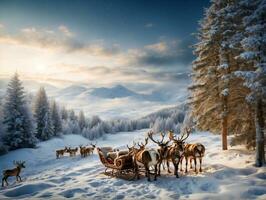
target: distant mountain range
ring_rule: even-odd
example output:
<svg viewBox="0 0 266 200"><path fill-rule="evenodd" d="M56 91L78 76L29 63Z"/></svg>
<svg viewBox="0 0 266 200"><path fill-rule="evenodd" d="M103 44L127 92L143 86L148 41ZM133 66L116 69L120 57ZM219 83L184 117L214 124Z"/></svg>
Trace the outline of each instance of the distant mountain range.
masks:
<svg viewBox="0 0 266 200"><path fill-rule="evenodd" d="M161 92L157 91L155 91L149 94L144 94L133 91L124 86L120 85L117 85L109 88L107 87L91 88L89 89L85 87L77 85L73 85L58 91L60 92L56 93L62 97L67 97L69 98L71 96L75 97L79 96L83 98L90 97L95 97L103 99L107 99L126 98L133 98L138 100L153 101L162 101L166 100L166 99Z"/></svg>
<svg viewBox="0 0 266 200"><path fill-rule="evenodd" d="M164 102L174 98L175 100L175 94L165 90L160 89L147 93L141 93L131 90L124 86L119 84L112 87L103 87L89 88L84 85L77 85L79 84L69 86L62 89L47 83L41 83L37 81L29 80L24 80L23 85L28 92L34 93L38 91L41 86L45 88L49 96L53 98L54 97L61 99L68 100L81 99L79 100L86 99L94 98L107 99L105 100L111 99L128 98L136 100L145 101L160 102ZM5 79L0 79L0 96L4 96L9 80Z"/></svg>
<svg viewBox="0 0 266 200"><path fill-rule="evenodd" d="M111 86L97 87L90 87L85 84L75 84L61 88L48 83L44 83L33 80L22 80L25 91L26 91L34 96L41 86L45 88L50 99L54 99L61 104L78 111L82 108L87 115L98 115L106 119L119 118L123 118L127 119L131 118L135 119L141 117L159 109L175 105L179 102L185 101L188 94L186 88L186 84L182 81L177 85L173 84L163 85L152 85L144 87L137 85L122 85L120 84ZM6 93L7 85L9 81L8 79L0 79L0 104Z"/></svg>

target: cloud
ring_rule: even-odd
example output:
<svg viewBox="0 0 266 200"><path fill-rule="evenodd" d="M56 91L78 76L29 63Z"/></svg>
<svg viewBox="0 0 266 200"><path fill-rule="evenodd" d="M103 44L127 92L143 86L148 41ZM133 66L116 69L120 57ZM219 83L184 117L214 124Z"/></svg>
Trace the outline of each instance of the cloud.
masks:
<svg viewBox="0 0 266 200"><path fill-rule="evenodd" d="M145 28L150 28L154 27L154 24L152 23L147 23L146 25L145 23Z"/></svg>
<svg viewBox="0 0 266 200"><path fill-rule="evenodd" d="M159 41L138 48L121 51L120 45L116 43L105 47L105 42L102 40L86 43L78 40L76 35L66 26L62 25L54 29L41 29L34 27L29 27L21 29L15 34L8 34L4 29L0 29L0 48L2 59L2 65L5 66L5 70L1 69L0 73L10 73L18 68L17 62L19 67L26 75L44 80L57 80L62 83L66 81L79 83L84 82L87 84L110 84L122 82L125 83L133 83L158 84L178 82L187 78L184 74L178 74L178 72L184 72L184 59L188 59L186 52L186 44L182 41L175 39L160 38Z"/></svg>
<svg viewBox="0 0 266 200"><path fill-rule="evenodd" d="M117 54L120 50L119 45L115 44L108 47L105 46L101 43L97 42L87 43L80 41L75 38L73 33L65 26L62 25L58 27L58 31L56 30L38 29L34 27L30 27L21 29L17 34L13 35L7 33L3 31L0 32L0 42L3 43L13 44L20 45L28 46L48 50L56 50L66 52L78 52L92 55L107 56L111 56Z"/></svg>
<svg viewBox="0 0 266 200"><path fill-rule="evenodd" d="M169 83L180 82L188 80L188 73L185 72L181 73L174 72L160 71L155 72L150 70L128 67L117 67L113 68L102 66L81 66L65 64L59 64L53 67L59 70L58 74L51 74L51 77L55 77L58 79L66 80L66 76L70 78L70 81L75 81L70 77L78 77L78 81L84 82L88 84L96 83L101 84L111 84L123 82L132 83L147 83L160 84L168 82ZM61 73L64 72L64 74Z"/></svg>
<svg viewBox="0 0 266 200"><path fill-rule="evenodd" d="M60 25L58 28L62 33L68 37L72 37L74 34L68 29L69 28L63 25Z"/></svg>
<svg viewBox="0 0 266 200"><path fill-rule="evenodd" d="M129 51L129 52L131 59L131 64L136 66L157 67L170 67L179 64L183 64L182 61L184 53L184 49L181 45L181 42L177 40L164 40L153 44L147 45L142 49L136 49Z"/></svg>

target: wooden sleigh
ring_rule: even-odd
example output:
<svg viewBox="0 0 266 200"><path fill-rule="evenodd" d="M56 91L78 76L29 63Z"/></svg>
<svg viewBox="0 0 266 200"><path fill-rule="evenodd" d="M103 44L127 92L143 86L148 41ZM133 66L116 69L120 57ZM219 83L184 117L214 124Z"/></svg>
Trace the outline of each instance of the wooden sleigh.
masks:
<svg viewBox="0 0 266 200"><path fill-rule="evenodd" d="M128 155L129 154L119 156L113 160L113 161L107 158L107 152L109 152L113 150L111 148L105 149L107 148L97 148L97 150L100 160L102 163L106 168L104 174L109 176L114 177L121 178L127 180L133 180L136 176L134 165L132 158L132 156Z"/></svg>

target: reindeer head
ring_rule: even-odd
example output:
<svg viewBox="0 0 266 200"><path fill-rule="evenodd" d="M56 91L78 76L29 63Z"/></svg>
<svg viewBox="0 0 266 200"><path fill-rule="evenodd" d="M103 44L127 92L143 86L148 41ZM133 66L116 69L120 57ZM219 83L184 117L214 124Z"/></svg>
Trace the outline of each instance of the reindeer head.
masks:
<svg viewBox="0 0 266 200"><path fill-rule="evenodd" d="M127 145L128 151L131 152L135 149L137 148L135 148L136 144L134 140L133 142L133 146L131 146L131 147Z"/></svg>
<svg viewBox="0 0 266 200"><path fill-rule="evenodd" d="M70 153L71 149L70 147L65 147L65 151L68 153Z"/></svg>
<svg viewBox="0 0 266 200"><path fill-rule="evenodd" d="M82 146L84 145L79 145L80 151L82 151L87 147Z"/></svg>
<svg viewBox="0 0 266 200"><path fill-rule="evenodd" d="M97 142L94 143L96 144L91 143L89 144L93 147L93 151L96 147Z"/></svg>
<svg viewBox="0 0 266 200"><path fill-rule="evenodd" d="M142 143L138 143L138 145L142 151L143 148L144 150L145 148L148 143L148 138L145 138L145 143L140 142Z"/></svg>
<svg viewBox="0 0 266 200"><path fill-rule="evenodd" d="M175 147L181 152L183 152L185 147L185 141L189 136L191 132L191 129L186 127L185 129L185 133L183 132L180 138L178 137L177 139L176 136L175 136L173 131L169 131L169 139L173 141Z"/></svg>
<svg viewBox="0 0 266 200"><path fill-rule="evenodd" d="M21 168L25 168L25 164L24 166L25 162L26 161L13 161L13 163L16 167Z"/></svg>
<svg viewBox="0 0 266 200"><path fill-rule="evenodd" d="M158 144L159 148L160 146L160 151L163 153L167 151L168 145L170 141L171 140L165 141L164 142L164 138L166 134L165 133L161 133L161 141L157 140L154 139L153 136L154 133L151 131L149 132L148 133L149 140L150 138L154 143Z"/></svg>

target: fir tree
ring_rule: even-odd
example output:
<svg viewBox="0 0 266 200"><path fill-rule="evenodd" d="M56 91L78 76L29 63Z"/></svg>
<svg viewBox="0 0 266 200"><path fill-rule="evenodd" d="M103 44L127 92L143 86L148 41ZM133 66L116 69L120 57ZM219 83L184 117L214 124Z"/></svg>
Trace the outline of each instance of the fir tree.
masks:
<svg viewBox="0 0 266 200"><path fill-rule="evenodd" d="M81 110L79 113L79 119L78 117L79 126L81 130L82 131L86 126L86 122L84 114L85 113Z"/></svg>
<svg viewBox="0 0 266 200"><path fill-rule="evenodd" d="M55 101L53 101L51 105L51 117L53 128L53 134L56 136L60 136L62 132L62 123L61 116L60 116L58 107Z"/></svg>
<svg viewBox="0 0 266 200"><path fill-rule="evenodd" d="M265 31L266 27L266 1L264 0L244 1L244 0L240 3L246 7L247 16L243 18L244 28L245 26L245 31L241 38L241 44L243 51L239 54L238 58L251 66L251 70L241 70L235 73L237 76L242 77L245 81L245 86L250 89L250 93L247 96L247 101L253 106L254 110L254 117L256 132L256 166L260 167L265 164L264 137L265 123L266 91L266 52L265 48L266 44L266 35Z"/></svg>
<svg viewBox="0 0 266 200"><path fill-rule="evenodd" d="M8 86L6 94L6 99L3 106L3 121L5 132L3 136L3 144L7 146L11 150L19 148L30 147L30 148L34 147L37 141L36 137L34 135L34 127L31 112L26 102L24 89L17 73L12 77L12 78Z"/></svg>
<svg viewBox="0 0 266 200"><path fill-rule="evenodd" d="M68 118L68 112L64 106L63 106L61 110L61 116L62 120L67 120Z"/></svg>
<svg viewBox="0 0 266 200"><path fill-rule="evenodd" d="M34 109L35 113L34 115L36 123L36 137L41 140L46 140L50 139L53 135L53 125L52 125L50 109L48 100L46 94L45 90L42 86L38 91L37 95Z"/></svg>
<svg viewBox="0 0 266 200"><path fill-rule="evenodd" d="M195 53L197 57L193 64L193 72L192 74L193 84L190 88L192 92L191 95L191 101L192 113L197 123L197 127L202 130L209 130L215 133L222 132L223 149L227 149L227 133L235 134L237 139L241 137L241 142L245 141L248 147L251 146L254 140L254 131L253 112L249 104L245 101L245 97L250 91L243 86L243 80L234 75L239 69L248 70L250 66L236 58L242 48L240 43L242 35L245 30L242 22L247 13L242 4L237 0L213 0L209 9L207 9L204 20L201 23L200 31L198 35L199 43L195 45ZM243 110L247 111L245 115L241 114ZM233 144L238 140L233 140Z"/></svg>

